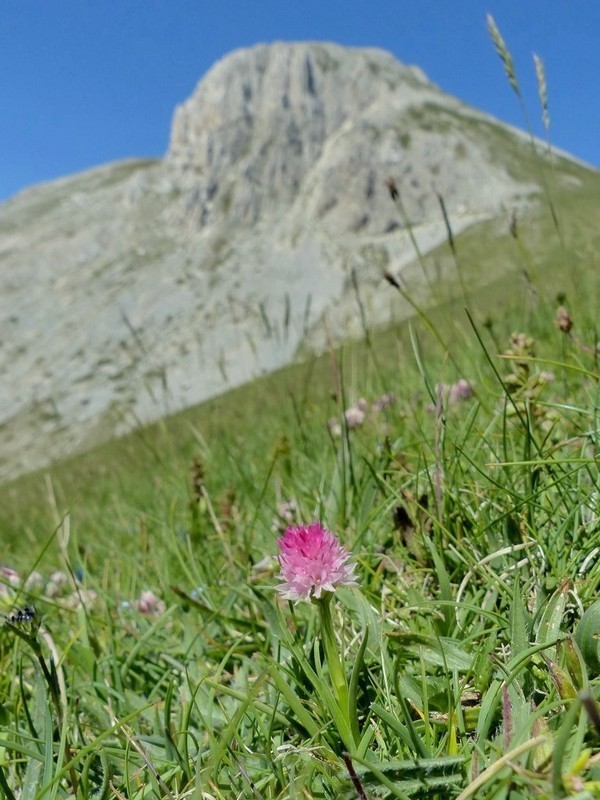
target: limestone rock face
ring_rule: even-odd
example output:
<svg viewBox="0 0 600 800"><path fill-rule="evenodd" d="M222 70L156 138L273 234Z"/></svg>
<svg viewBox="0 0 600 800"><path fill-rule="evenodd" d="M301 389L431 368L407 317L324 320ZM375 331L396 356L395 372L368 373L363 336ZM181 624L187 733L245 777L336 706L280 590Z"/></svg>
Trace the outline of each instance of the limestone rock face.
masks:
<svg viewBox="0 0 600 800"><path fill-rule="evenodd" d="M496 210L514 189L514 181L508 180L504 163L493 164L479 134L466 138L460 115L476 113L438 90L418 69L402 65L388 53L374 49L349 50L332 44L303 43L291 44L278 43L235 52L217 64L200 83L191 98L176 109L166 167L181 191L179 218L201 228L226 216L230 226L252 226L267 215L278 215L299 200L301 214L312 212L320 221L327 217L333 230L383 232L398 221L380 186L388 173L407 183L407 210L413 223L423 221L436 206L436 191L444 194L447 206L461 207L469 196L468 206L483 211ZM482 167L487 181L479 180Z"/></svg>
<svg viewBox="0 0 600 800"><path fill-rule="evenodd" d="M222 60L202 79L192 97L175 110L169 151L163 160L120 162L25 191L0 207L0 478L6 478L198 402L286 364L302 353L324 345L324 324L336 340L360 334L352 272L360 276L361 299L370 324L385 325L409 313L381 278L384 267L398 272L415 259L407 222L424 254L446 241L437 195L443 195L455 233L497 214L504 204L524 202L538 190L527 167L529 148L520 135L441 92L417 69L404 66L382 51L313 43L275 44L238 51ZM392 205L384 180L394 177L402 197L403 214Z"/></svg>
<svg viewBox="0 0 600 800"><path fill-rule="evenodd" d="M376 103L389 101L400 82L405 96L427 91L430 85L420 72L400 65L390 54L375 50L348 51L335 45L278 43L238 51L219 62L199 85L193 96L176 110L167 162L183 185L191 187L185 201L189 208L195 208L199 224L207 224L226 206L231 222L253 225L261 216L293 202L307 173L320 159L326 142L344 126L349 129L361 119L366 109Z"/></svg>

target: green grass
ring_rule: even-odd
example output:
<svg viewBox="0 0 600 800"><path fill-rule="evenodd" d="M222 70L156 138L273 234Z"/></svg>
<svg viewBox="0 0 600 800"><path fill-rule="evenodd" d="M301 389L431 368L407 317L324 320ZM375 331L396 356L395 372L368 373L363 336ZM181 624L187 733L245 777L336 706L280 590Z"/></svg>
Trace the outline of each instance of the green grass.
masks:
<svg viewBox="0 0 600 800"><path fill-rule="evenodd" d="M45 633L30 631L28 624L4 625L0 642L3 671L3 771L6 785L35 797L66 796L67 786L81 797L303 797L357 797L342 752L352 747L336 725L326 668L314 646L320 635L315 607L281 605L274 592L276 540L273 524L281 500L295 501L298 522L318 518L340 536L359 562L360 589L340 591L332 608L349 678L356 663L353 702L359 733L349 757L366 797L450 797L469 790L477 797L567 796L573 787L595 781L596 736L579 699L582 692L596 693L597 649L593 624L581 644L590 666L573 638L582 610L594 602L599 578L596 451L598 388L596 357L556 328L545 302L528 298L512 308L536 337L537 358L499 359L489 328L473 329L466 318L449 326L446 312L428 317L448 345L444 351L423 324L371 338L371 342L283 372L2 489L7 561L26 572L35 566L47 577L58 566L69 576L50 598L44 585L28 593L6 588L6 610L34 603ZM329 435L326 422L363 395L371 402L391 390L397 402L338 439ZM435 383L455 381L461 375L475 383L475 397L434 412ZM167 604L164 613L144 616L134 603L149 588ZM573 332L587 328L584 298L580 299ZM507 350L512 318L493 331ZM89 610L76 603L76 591L97 593ZM195 458L203 465L194 490L190 472ZM57 675L58 688L45 676L40 659ZM556 373L551 383L539 377L544 369Z"/></svg>
<svg viewBox="0 0 600 800"><path fill-rule="evenodd" d="M560 213L560 236L544 208L518 221L517 237L499 236L495 224L465 234L424 261L420 268L435 269L435 259L449 259L457 280L424 317L385 333L366 331L364 341L277 373L175 417L0 487L5 565L18 569L21 579L5 570L0 598L6 616L0 634L0 793L10 798L353 798L508 799L600 797L600 610L597 599L600 576L599 376L596 323L598 242L591 226L595 204L593 175L576 187L554 187L551 200ZM277 537L284 527L319 520L337 535L357 563L357 587L337 590L329 604L284 602L277 593ZM369 402L364 424L350 430L342 413L364 398ZM568 334L554 324L558 303L566 304L575 324ZM473 385L473 396L454 402L449 387L462 377ZM396 402L377 412L372 403L392 391Z"/></svg>

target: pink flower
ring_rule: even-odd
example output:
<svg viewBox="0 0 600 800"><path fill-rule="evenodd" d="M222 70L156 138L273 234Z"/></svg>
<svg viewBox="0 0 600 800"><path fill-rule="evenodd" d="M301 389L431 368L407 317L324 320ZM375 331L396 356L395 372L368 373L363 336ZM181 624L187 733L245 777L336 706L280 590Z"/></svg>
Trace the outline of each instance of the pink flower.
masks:
<svg viewBox="0 0 600 800"><path fill-rule="evenodd" d="M450 403L455 403L471 399L474 393L471 384L465 379L460 379L449 387L449 399Z"/></svg>
<svg viewBox="0 0 600 800"><path fill-rule="evenodd" d="M4 566L0 566L0 580L5 583L13 587L19 586L21 581L19 574L11 568Z"/></svg>
<svg viewBox="0 0 600 800"><path fill-rule="evenodd" d="M348 408L344 413L346 423L349 429L354 429L361 426L365 419L365 410L358 406Z"/></svg>
<svg viewBox="0 0 600 800"><path fill-rule="evenodd" d="M334 592L337 586L356 586L354 579L355 564L349 563L350 555L333 534L322 527L319 522L314 522L307 526L289 527L278 541L280 552L279 559L283 583L276 588L284 598L296 601L304 599L309 600L313 597L319 600L324 592Z"/></svg>
<svg viewBox="0 0 600 800"><path fill-rule="evenodd" d="M388 408L394 404L396 399L394 393L386 393L380 397L377 401L373 403L372 408L373 412L380 412Z"/></svg>
<svg viewBox="0 0 600 800"><path fill-rule="evenodd" d="M441 400L451 405L455 405L464 401L471 399L474 395L473 387L468 380L461 378L455 383L450 385L442 383L436 385L436 392L438 396L438 402ZM434 414L437 410L436 405L430 404L427 409Z"/></svg>
<svg viewBox="0 0 600 800"><path fill-rule="evenodd" d="M164 601L159 598L150 590L145 590L141 592L139 601L137 603L137 609L139 613L146 616L155 614L159 615L164 613L166 607Z"/></svg>

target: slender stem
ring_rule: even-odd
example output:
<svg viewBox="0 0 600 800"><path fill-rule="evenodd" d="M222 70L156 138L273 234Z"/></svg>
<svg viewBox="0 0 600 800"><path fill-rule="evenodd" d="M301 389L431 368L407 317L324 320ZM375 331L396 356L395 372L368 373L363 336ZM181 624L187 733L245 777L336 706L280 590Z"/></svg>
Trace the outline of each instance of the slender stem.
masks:
<svg viewBox="0 0 600 800"><path fill-rule="evenodd" d="M348 701L349 697L346 677L336 644L330 606L331 594L327 593L318 603L323 645L333 689L339 706L347 718L349 714Z"/></svg>

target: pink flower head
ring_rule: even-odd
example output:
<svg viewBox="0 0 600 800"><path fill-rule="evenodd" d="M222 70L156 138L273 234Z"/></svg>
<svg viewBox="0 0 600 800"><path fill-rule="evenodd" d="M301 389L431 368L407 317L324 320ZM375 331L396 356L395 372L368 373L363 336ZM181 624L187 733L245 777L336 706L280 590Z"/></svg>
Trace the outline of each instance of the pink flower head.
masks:
<svg viewBox="0 0 600 800"><path fill-rule="evenodd" d="M394 404L396 399L394 393L386 393L380 397L377 401L372 404L372 410L376 412L380 412L388 408Z"/></svg>
<svg viewBox="0 0 600 800"><path fill-rule="evenodd" d="M337 586L356 586L354 579L355 564L349 563L350 555L333 534L322 527L319 522L314 522L307 526L289 527L278 541L280 552L279 559L283 583L276 588L284 598L296 601L303 599L309 600L313 597L319 600L324 592L333 592Z"/></svg>
<svg viewBox="0 0 600 800"><path fill-rule="evenodd" d="M460 379L449 387L449 397L450 403L455 403L471 399L474 393L471 384L465 379Z"/></svg>
<svg viewBox="0 0 600 800"><path fill-rule="evenodd" d="M0 581L13 587L18 587L21 581L19 574L16 571L9 567L4 566L0 566Z"/></svg>
<svg viewBox="0 0 600 800"><path fill-rule="evenodd" d="M349 429L354 429L361 426L365 419L365 410L358 405L353 407L348 408L344 413L346 424Z"/></svg>
<svg viewBox="0 0 600 800"><path fill-rule="evenodd" d="M151 590L145 590L141 592L139 600L137 602L137 609L140 614L147 616L156 614L157 615L164 613L166 607L164 601L159 598Z"/></svg>

